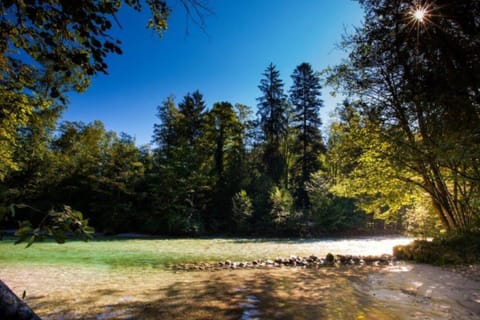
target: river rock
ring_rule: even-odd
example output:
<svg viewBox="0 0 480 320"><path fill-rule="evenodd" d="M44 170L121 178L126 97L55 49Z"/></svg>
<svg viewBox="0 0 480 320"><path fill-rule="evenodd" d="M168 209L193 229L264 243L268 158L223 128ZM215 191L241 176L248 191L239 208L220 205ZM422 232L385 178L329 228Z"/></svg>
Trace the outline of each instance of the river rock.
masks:
<svg viewBox="0 0 480 320"><path fill-rule="evenodd" d="M277 257L273 260L264 260L258 259L250 262L246 261L238 262L227 260L223 262L213 263L197 263L189 264L189 263L174 265L172 269L179 271L199 270L201 271L210 270L233 269L282 267L283 266L309 268L315 268L339 266L360 266L364 265L385 266L393 264L394 260L393 256L389 255L375 256L365 256L365 257L346 255L334 255L330 253L323 258L312 255L303 258L298 256L292 255L288 258Z"/></svg>

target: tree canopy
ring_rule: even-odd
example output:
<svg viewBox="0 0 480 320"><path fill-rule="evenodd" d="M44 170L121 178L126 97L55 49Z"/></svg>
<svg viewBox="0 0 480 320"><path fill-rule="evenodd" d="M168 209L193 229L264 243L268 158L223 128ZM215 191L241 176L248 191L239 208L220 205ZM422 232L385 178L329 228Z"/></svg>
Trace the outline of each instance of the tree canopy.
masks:
<svg viewBox="0 0 480 320"><path fill-rule="evenodd" d="M89 86L92 76L98 73L107 73L108 69L106 58L109 54L121 54L121 41L112 36L111 30L114 24L121 26L117 14L124 4L140 12L146 5L150 11L151 17L145 24L160 36L167 28L167 20L171 11L167 2L163 0L149 0L101 1L91 0L79 2L46 0L32 1L8 0L0 3L0 90L0 148L0 179L4 178L7 171L17 169L12 150L17 142L16 133L18 128L25 126L36 113L54 109L59 113L65 106L67 93L71 91L83 91ZM180 1L190 15L201 18L203 12L208 11L208 7L200 0L184 0Z"/></svg>
<svg viewBox="0 0 480 320"><path fill-rule="evenodd" d="M478 224L479 212L479 131L480 107L479 48L478 36L480 25L478 18L480 7L479 2L463 1L436 1L419 7L426 13L422 19L415 18L415 10L420 9L413 2L364 0L360 2L366 12L364 25L345 39L344 46L350 53L346 63L335 68L331 74L330 83L340 83L348 95L359 101L356 106L361 116L375 125L376 136L373 144L365 145L360 149L375 153L395 168L390 180L403 182L416 187L430 196L432 205L444 227L448 230L469 230Z"/></svg>
<svg viewBox="0 0 480 320"><path fill-rule="evenodd" d="M478 2L439 1L424 6L422 20L414 15L420 4L393 0L361 0L367 18L342 44L349 54L345 62L326 71L326 83L339 89L349 98L337 110L337 119L332 122L324 144L319 111L323 105L319 75L308 62L299 64L292 73L292 87L285 88L279 71L273 63L267 66L258 85L257 114L248 106L221 100L210 105L199 90L186 94L180 99L169 96L158 106L158 119L153 129L152 145L138 147L131 135L107 131L102 123L57 122L67 100L68 90L86 90L92 75L108 71L105 59L108 54L121 53L121 43L109 35L122 4L139 11L144 4L153 12L149 27L162 34L170 9L165 1L86 2L81 6L65 2L4 1L1 5L0 76L0 187L1 216L5 216L10 204L27 203L32 205L15 207L16 219L4 222L9 228L22 220L47 226L32 208L53 214L44 219L50 221L62 214L69 214L73 222L90 220L98 230L108 233L131 231L173 235L222 234L314 235L351 229L363 232L371 229L374 219L382 219L393 228L407 224L435 226L432 212L447 231L477 230L480 222L480 158L479 41ZM23 223L24 234L35 232L35 227ZM182 4L202 7L203 2L191 0ZM54 232L45 228L37 230L39 235Z"/></svg>

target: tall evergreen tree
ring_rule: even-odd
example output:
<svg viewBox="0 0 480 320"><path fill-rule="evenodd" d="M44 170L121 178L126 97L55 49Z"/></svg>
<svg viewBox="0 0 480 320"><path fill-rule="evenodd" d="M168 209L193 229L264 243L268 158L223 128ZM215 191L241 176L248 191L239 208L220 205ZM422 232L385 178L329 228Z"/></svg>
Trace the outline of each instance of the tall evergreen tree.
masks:
<svg viewBox="0 0 480 320"><path fill-rule="evenodd" d="M159 124L154 124L154 132L152 142L158 146L157 155L164 159L172 156L173 149L178 146L179 141L179 136L177 128L178 125L179 111L176 105L173 97L168 97L163 103L162 105L158 106L158 111L157 116L161 123Z"/></svg>
<svg viewBox="0 0 480 320"><path fill-rule="evenodd" d="M285 175L285 157L281 151L281 144L284 136L287 130L287 117L286 113L287 103L287 97L284 92L283 86L283 82L280 78L280 74L276 67L271 63L267 68L263 74L264 78L261 81L258 87L261 91L263 95L257 98L258 104L258 113L260 116L260 125L264 135L264 147L263 162L266 174L270 177L275 184L280 184Z"/></svg>
<svg viewBox="0 0 480 320"><path fill-rule="evenodd" d="M325 150L320 131L321 121L319 114L319 109L323 106L323 102L320 98L321 93L320 91L321 87L319 78L314 72L310 64L306 63L301 63L294 71L292 75L293 84L290 90L290 99L294 109L293 124L298 133L294 146L294 151L299 155L294 166L296 172L300 171L300 174L294 174L296 193L296 203L302 208L309 208L309 201L305 186L310 177L310 175L320 169L319 155Z"/></svg>
<svg viewBox="0 0 480 320"><path fill-rule="evenodd" d="M243 170L244 154L244 147L243 130L241 122L232 105L228 102L220 102L215 104L207 116L206 138L211 145L210 152L213 156L212 166L210 181L212 185L213 195L210 212L213 216L213 221L208 223L208 227L214 231L224 231L227 229L232 229L232 199L235 194L241 190L241 184L244 174Z"/></svg>
<svg viewBox="0 0 480 320"><path fill-rule="evenodd" d="M183 115L180 126L181 130L182 137L187 146L187 147L194 148L203 132L204 116L203 118L206 105L203 99L203 95L197 90L192 94L188 94L184 97L183 101L178 104L179 112Z"/></svg>
<svg viewBox="0 0 480 320"><path fill-rule="evenodd" d="M206 123L205 103L201 92L197 91L192 94L187 94L176 107L172 98L167 99L159 109L158 115L162 123L156 124L153 140L158 146L156 157L157 172L153 175L151 188L154 195L153 200L155 206L151 223L154 232L163 232L175 234L195 233L202 229L200 221L202 214L205 210L209 196L208 173L209 150L204 137Z"/></svg>

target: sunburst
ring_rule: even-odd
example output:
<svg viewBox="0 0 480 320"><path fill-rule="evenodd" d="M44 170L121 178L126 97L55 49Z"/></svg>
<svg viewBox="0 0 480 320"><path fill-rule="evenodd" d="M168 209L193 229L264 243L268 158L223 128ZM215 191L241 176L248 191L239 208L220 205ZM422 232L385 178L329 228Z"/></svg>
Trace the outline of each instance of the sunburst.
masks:
<svg viewBox="0 0 480 320"><path fill-rule="evenodd" d="M425 2L418 2L412 6L409 11L407 16L410 24L415 27L419 28L420 27L424 27L432 22L431 18L433 17L433 12L435 7L433 3Z"/></svg>
<svg viewBox="0 0 480 320"><path fill-rule="evenodd" d="M413 12L413 16L419 23L423 23L424 22L424 18L427 16L427 12L426 8L423 8L422 7L415 9L415 11Z"/></svg>

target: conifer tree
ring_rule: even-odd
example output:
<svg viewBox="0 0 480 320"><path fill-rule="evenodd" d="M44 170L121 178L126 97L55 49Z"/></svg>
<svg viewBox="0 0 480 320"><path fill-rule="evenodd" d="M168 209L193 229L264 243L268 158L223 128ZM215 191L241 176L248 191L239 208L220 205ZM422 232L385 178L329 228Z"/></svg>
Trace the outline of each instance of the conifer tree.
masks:
<svg viewBox="0 0 480 320"><path fill-rule="evenodd" d="M296 199L297 204L302 208L309 208L309 203L308 196L304 186L309 179L311 174L320 169L319 155L325 150L320 131L321 121L319 114L319 109L323 106L323 102L320 98L321 92L320 93L321 86L319 82L319 78L314 72L310 64L306 63L301 63L294 71L292 75L293 84L290 90L290 99L294 109L293 124L298 133L294 146L294 151L299 155L293 169L301 174L294 174Z"/></svg>
<svg viewBox="0 0 480 320"><path fill-rule="evenodd" d="M260 117L260 125L263 132L264 148L263 159L263 163L266 174L270 177L275 184L280 184L285 175L285 158L280 149L283 138L287 130L287 117L286 113L287 103L287 97L284 92L283 86L283 82L280 78L280 74L276 67L271 63L267 68L263 74L264 78L261 81L258 87L261 91L263 95L257 99L258 103L258 113Z"/></svg>

